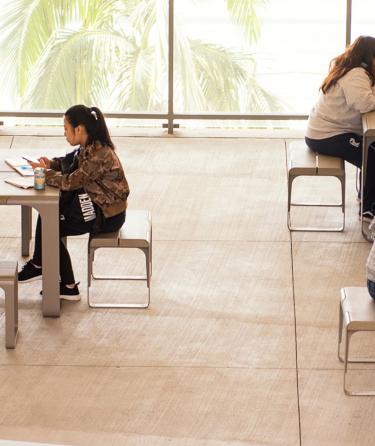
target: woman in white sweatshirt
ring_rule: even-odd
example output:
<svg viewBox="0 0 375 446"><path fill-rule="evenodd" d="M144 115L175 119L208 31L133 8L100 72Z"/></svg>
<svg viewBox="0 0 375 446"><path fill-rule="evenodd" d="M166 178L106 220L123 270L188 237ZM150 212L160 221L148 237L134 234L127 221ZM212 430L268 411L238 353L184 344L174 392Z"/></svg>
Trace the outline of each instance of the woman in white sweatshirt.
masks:
<svg viewBox="0 0 375 446"><path fill-rule="evenodd" d="M332 60L330 65L330 69L320 88L320 95L316 104L312 109L309 116L305 138L307 145L313 150L322 154L339 157L360 168L362 164L362 131L361 114L375 110L375 38L367 36L360 36L347 48L345 52ZM371 146L368 155L367 172L364 190L363 209L363 218L369 222L373 217L375 212L375 151Z"/></svg>

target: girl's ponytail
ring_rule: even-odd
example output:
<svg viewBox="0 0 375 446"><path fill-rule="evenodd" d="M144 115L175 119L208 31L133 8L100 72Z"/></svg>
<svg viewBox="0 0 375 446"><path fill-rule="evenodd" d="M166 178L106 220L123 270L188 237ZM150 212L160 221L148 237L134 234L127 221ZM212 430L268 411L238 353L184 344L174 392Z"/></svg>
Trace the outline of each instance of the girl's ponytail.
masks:
<svg viewBox="0 0 375 446"><path fill-rule="evenodd" d="M114 151L114 145L110 137L104 116L100 109L96 107L87 107L84 105L77 105L70 107L65 113L65 117L75 129L78 125L83 125L85 128L88 135L87 145L99 141L103 145L107 145Z"/></svg>

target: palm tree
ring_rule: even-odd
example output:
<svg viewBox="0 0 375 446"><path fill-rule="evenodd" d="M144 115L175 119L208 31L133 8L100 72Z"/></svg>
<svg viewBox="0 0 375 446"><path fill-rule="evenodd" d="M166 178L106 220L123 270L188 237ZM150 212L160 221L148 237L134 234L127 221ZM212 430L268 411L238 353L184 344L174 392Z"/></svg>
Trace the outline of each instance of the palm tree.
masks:
<svg viewBox="0 0 375 446"><path fill-rule="evenodd" d="M165 111L167 98L167 60L168 0L53 0L5 0L0 14L1 46L8 49L2 56L4 71L1 79L2 85L15 90L19 99L17 106L24 108L53 109L64 109L74 103L96 104L107 110L132 111ZM261 88L256 81L256 69L255 58L250 54L240 53L216 44L189 38L176 23L175 31L175 59L179 61L175 68L175 108L184 111L238 111L242 108L254 111L267 111L279 107L278 101ZM260 28L255 9L267 0L226 0L227 11L244 32L244 39L251 43L258 39ZM248 88L248 100L244 102L241 97Z"/></svg>

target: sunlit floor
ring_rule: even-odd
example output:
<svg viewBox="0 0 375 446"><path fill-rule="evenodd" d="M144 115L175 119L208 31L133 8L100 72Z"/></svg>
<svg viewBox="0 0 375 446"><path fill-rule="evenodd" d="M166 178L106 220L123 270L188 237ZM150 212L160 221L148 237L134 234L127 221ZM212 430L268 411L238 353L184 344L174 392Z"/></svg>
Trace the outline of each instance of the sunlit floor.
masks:
<svg viewBox="0 0 375 446"><path fill-rule="evenodd" d="M365 262L371 245L361 237L355 188L355 169L347 167L347 215L345 233L289 233L286 226L286 185L285 144L292 135L263 132L253 138L233 136L208 137L124 136L117 130L114 139L124 164L131 189L129 208L150 210L153 216L154 258L150 309L146 310L91 310L86 304L86 237L70 238L68 242L82 296L81 303L63 303L61 317L57 319L43 318L41 313L40 282L20 285L20 334L15 351L6 350L4 346L4 298L0 293L0 439L71 445L221 446L226 445L373 445L375 398L348 397L343 394L343 368L337 357L339 291L342 286L361 286L365 284ZM64 154L67 147L64 138L55 133L35 130L14 136L9 129L0 130L0 148L21 148L33 155L42 154L45 147ZM0 258L23 260L20 253L20 209L2 206L0 210ZM305 180L295 184L296 195L338 196L339 186L334 179ZM147 292L143 283L116 283L104 284L103 292L108 299L120 299ZM132 270L142 266L135 253L124 250L115 256L107 252L103 267ZM328 224L341 216L338 210L309 210L293 216L301 221L321 221ZM362 366L351 377L351 385L375 387L375 371ZM357 336L359 341L352 347L375 355L374 338Z"/></svg>

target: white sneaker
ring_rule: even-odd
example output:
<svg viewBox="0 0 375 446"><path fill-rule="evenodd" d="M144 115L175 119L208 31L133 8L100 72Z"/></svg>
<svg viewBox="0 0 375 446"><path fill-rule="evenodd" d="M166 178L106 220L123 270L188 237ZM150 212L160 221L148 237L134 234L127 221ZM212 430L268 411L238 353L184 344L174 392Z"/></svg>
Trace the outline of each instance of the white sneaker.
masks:
<svg viewBox="0 0 375 446"><path fill-rule="evenodd" d="M366 222L367 222L371 223L374 218L374 214L370 211L367 211L363 212L362 216L362 220Z"/></svg>

